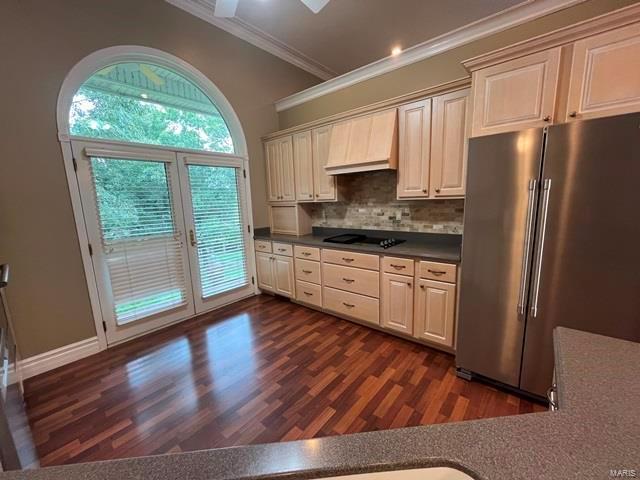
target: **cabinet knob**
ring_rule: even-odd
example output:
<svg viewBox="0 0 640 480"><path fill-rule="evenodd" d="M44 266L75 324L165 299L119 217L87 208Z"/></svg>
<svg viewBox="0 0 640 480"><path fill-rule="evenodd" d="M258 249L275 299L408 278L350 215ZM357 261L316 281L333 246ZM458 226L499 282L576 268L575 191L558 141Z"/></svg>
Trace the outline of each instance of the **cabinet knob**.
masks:
<svg viewBox="0 0 640 480"><path fill-rule="evenodd" d="M569 117L576 118L577 116L577 111L573 111L569 113Z"/></svg>
<svg viewBox="0 0 640 480"><path fill-rule="evenodd" d="M543 120L543 121L548 122L552 121L551 120L551 116L548 115L544 117Z"/></svg>
<svg viewBox="0 0 640 480"><path fill-rule="evenodd" d="M427 189L425 188L423 189L422 190L423 193L427 193Z"/></svg>
<svg viewBox="0 0 640 480"><path fill-rule="evenodd" d="M440 188L436 188L435 191L436 193L440 193L441 191L441 189Z"/></svg>
<svg viewBox="0 0 640 480"><path fill-rule="evenodd" d="M311 194L307 195L310 197L308 198L313 198L313 195Z"/></svg>
<svg viewBox="0 0 640 480"><path fill-rule="evenodd" d="M319 197L319 194L316 193L315 196L318 197Z"/></svg>

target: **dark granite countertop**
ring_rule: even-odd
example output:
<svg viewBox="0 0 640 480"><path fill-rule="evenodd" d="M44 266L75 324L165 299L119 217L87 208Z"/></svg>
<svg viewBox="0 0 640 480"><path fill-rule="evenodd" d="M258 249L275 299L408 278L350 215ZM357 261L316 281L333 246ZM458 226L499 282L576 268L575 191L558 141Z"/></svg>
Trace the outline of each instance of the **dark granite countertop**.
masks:
<svg viewBox="0 0 640 480"><path fill-rule="evenodd" d="M311 440L221 449L92 463L4 474L0 478L26 480L170 479L199 480L285 478L312 478L328 475L432 466L454 466L479 479L609 479L611 469L640 469L640 382L638 372L640 361L640 344L600 336L558 327L554 334L559 405L558 411L331 437Z"/></svg>
<svg viewBox="0 0 640 480"><path fill-rule="evenodd" d="M461 258L461 250L462 236L455 234L438 234L394 231L327 228L314 227L311 234L299 236L270 233L269 228L260 228L255 230L254 235L255 239L267 240L306 245L324 248L333 248L345 250L381 254L393 256L399 256L441 261L453 263L459 263ZM370 244L341 244L329 243L322 241L327 237L345 233L360 233L373 237L405 239L404 243L386 249Z"/></svg>

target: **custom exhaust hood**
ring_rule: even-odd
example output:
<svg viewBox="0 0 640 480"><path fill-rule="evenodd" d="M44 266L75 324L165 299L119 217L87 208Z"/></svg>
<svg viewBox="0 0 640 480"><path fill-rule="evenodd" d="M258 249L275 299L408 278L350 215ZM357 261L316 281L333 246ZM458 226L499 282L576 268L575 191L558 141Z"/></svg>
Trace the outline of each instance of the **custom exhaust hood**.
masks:
<svg viewBox="0 0 640 480"><path fill-rule="evenodd" d="M398 162L398 128L397 109L391 109L380 112L351 119L333 125L331 135L328 158L325 170L328 175L333 175L389 169L396 170Z"/></svg>

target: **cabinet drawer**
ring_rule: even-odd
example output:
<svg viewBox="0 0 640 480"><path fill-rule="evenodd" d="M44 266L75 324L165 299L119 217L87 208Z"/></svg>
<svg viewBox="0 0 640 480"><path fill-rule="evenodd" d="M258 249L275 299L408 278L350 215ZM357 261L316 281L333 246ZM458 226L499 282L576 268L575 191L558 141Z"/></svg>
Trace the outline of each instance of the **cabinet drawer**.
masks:
<svg viewBox="0 0 640 480"><path fill-rule="evenodd" d="M333 312L358 319L375 324L379 324L379 300L372 298L327 287L323 287L324 308Z"/></svg>
<svg viewBox="0 0 640 480"><path fill-rule="evenodd" d="M300 245L295 245L294 248L295 253L295 257L308 260L320 261L320 248L309 247Z"/></svg>
<svg viewBox="0 0 640 480"><path fill-rule="evenodd" d="M293 256L293 248L291 244L273 242L273 253L280 255L291 256Z"/></svg>
<svg viewBox="0 0 640 480"><path fill-rule="evenodd" d="M321 289L320 285L317 285L303 281L298 280L296 283L296 298L298 301L313 305L322 308L322 298Z"/></svg>
<svg viewBox="0 0 640 480"><path fill-rule="evenodd" d="M317 284L321 284L321 280L320 263L312 261L296 258L295 263L295 271L296 279Z"/></svg>
<svg viewBox="0 0 640 480"><path fill-rule="evenodd" d="M331 287L377 298L379 297L379 274L378 272L324 263L322 269L324 285Z"/></svg>
<svg viewBox="0 0 640 480"><path fill-rule="evenodd" d="M346 251L327 249L322 249L322 262L361 268L379 271L379 257L376 255L357 253Z"/></svg>
<svg viewBox="0 0 640 480"><path fill-rule="evenodd" d="M384 272L397 274L410 276L414 276L414 261L411 259L393 257L389 257L385 256L382 260L382 268Z"/></svg>
<svg viewBox="0 0 640 480"><path fill-rule="evenodd" d="M272 253L272 246L270 241L260 240L255 240L255 250L259 252Z"/></svg>
<svg viewBox="0 0 640 480"><path fill-rule="evenodd" d="M444 263L425 261L420 261L419 273L421 278L431 279L445 282L454 283L456 282L456 265Z"/></svg>

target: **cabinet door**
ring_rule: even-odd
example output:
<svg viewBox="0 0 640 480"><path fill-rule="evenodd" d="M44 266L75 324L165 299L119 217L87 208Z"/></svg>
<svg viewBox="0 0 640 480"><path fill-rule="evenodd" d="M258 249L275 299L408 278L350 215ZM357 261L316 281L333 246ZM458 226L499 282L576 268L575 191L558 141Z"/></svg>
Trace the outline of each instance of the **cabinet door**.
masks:
<svg viewBox="0 0 640 480"><path fill-rule="evenodd" d="M317 128L312 131L312 141L313 174L315 197L315 201L333 201L337 200L336 176L328 176L324 167L327 165L328 160L331 135L331 125Z"/></svg>
<svg viewBox="0 0 640 480"><path fill-rule="evenodd" d="M399 156L397 194L398 198L426 198L429 194L430 157L431 153L431 98L399 107Z"/></svg>
<svg viewBox="0 0 640 480"><path fill-rule="evenodd" d="M431 147L431 168L430 183L431 197L452 197L464 196L465 190L467 154L467 117L469 90L465 89L433 98L433 125Z"/></svg>
<svg viewBox="0 0 640 480"><path fill-rule="evenodd" d="M279 147L280 151L279 166L280 190L280 200L285 201L295 201L295 182L293 156L293 138L290 136L280 139Z"/></svg>
<svg viewBox="0 0 640 480"><path fill-rule="evenodd" d="M275 292L286 297L295 297L295 286L294 265L294 261L292 257L287 257L279 255L274 255L273 257L275 284Z"/></svg>
<svg viewBox="0 0 640 480"><path fill-rule="evenodd" d="M630 26L607 32L579 41L574 44L571 76L567 108L568 114L566 120L582 119L623 114L640 110L640 24L635 24Z"/></svg>
<svg viewBox="0 0 640 480"><path fill-rule="evenodd" d="M279 173L280 153L279 140L272 140L265 143L265 167L267 179L267 197L269 201L276 201L280 200L279 179Z"/></svg>
<svg viewBox="0 0 640 480"><path fill-rule="evenodd" d="M298 133L293 136L293 152L295 179L295 187L296 197L298 201L314 201L314 185L312 155L312 135L311 131L307 131Z"/></svg>
<svg viewBox="0 0 640 480"><path fill-rule="evenodd" d="M412 277L386 273L382 277L381 307L382 325L387 328L411 335L413 331L413 314L414 310L413 279Z"/></svg>
<svg viewBox="0 0 640 480"><path fill-rule="evenodd" d="M262 252L256 252L256 269L258 281L258 287L263 290L271 291L275 291L275 286L273 268L273 255Z"/></svg>
<svg viewBox="0 0 640 480"><path fill-rule="evenodd" d="M552 49L482 69L473 73L473 107L472 136L478 136L518 130L533 127L541 127L553 122L560 58L560 47Z"/></svg>
<svg viewBox="0 0 640 480"><path fill-rule="evenodd" d="M330 139L330 146L328 156L327 165L338 166L346 164L347 160L347 155L349 144L349 140L351 132L352 120L348 120L333 125L331 130Z"/></svg>
<svg viewBox="0 0 640 480"><path fill-rule="evenodd" d="M455 299L455 284L419 279L418 283L419 287L416 291L415 300L415 324L414 337L437 343L449 347L453 347L453 343Z"/></svg>

